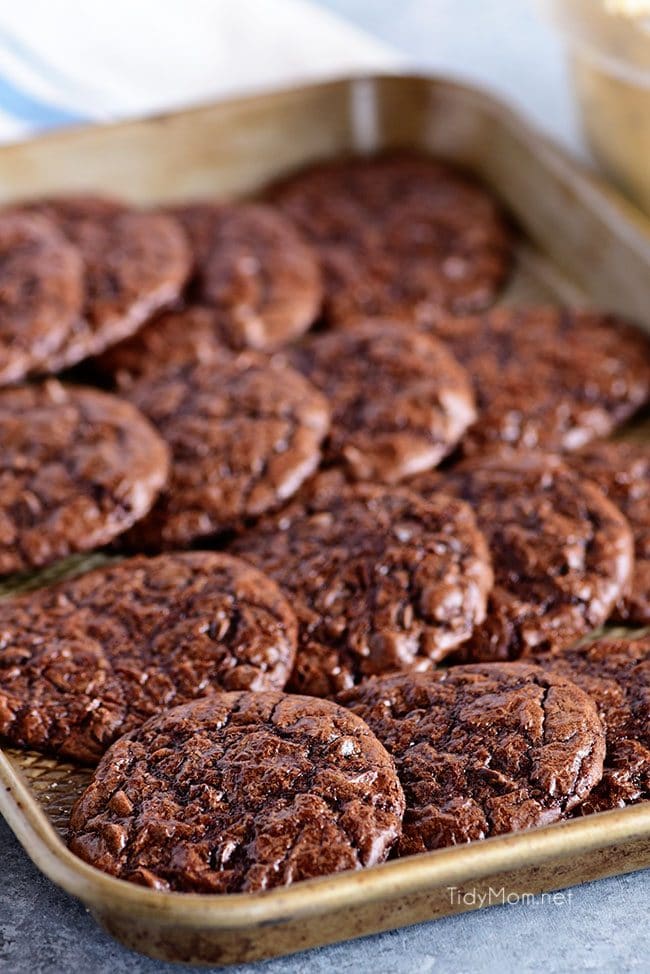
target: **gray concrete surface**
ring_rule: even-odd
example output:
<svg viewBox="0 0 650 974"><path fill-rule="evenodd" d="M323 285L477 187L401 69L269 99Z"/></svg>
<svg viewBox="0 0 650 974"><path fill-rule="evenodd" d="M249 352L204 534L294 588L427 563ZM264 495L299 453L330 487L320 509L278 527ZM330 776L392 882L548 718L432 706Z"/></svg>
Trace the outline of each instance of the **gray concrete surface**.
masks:
<svg viewBox="0 0 650 974"><path fill-rule="evenodd" d="M615 972L650 970L650 872L644 872L574 888L562 904L500 906L264 964L233 969L241 974L298 974L303 971L366 974L431 974L473 974L479 972L559 974L566 971ZM469 78L489 86L526 111L538 124L577 151L583 151L571 104L561 49L551 33L520 0L321 0L322 5L342 14L413 57L420 66ZM4 823L0 822L0 973L7 974L159 974L179 968L151 961L122 949L99 929L81 905L50 884L30 863Z"/></svg>

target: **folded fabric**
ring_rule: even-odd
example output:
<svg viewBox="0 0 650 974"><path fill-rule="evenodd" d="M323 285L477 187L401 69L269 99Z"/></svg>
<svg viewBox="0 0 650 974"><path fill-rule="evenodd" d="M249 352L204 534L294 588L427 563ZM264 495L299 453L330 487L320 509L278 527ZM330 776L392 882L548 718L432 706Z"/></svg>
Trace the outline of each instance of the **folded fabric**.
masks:
<svg viewBox="0 0 650 974"><path fill-rule="evenodd" d="M304 0L197 0L112 0L107 4L82 3L77 0L19 0L0 9L0 141L20 139L39 130L82 122L105 121L171 109L221 96L338 75L397 69L404 61L396 52L325 10Z"/></svg>

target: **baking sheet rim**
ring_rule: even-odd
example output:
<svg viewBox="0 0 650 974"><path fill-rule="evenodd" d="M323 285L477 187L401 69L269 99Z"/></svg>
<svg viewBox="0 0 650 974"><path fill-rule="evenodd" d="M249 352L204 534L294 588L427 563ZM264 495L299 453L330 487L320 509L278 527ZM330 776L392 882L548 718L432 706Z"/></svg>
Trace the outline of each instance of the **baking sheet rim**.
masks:
<svg viewBox="0 0 650 974"><path fill-rule="evenodd" d="M502 872L581 856L629 842L650 840L650 802L459 846L455 846L375 866L365 870L346 872L260 893L194 894L157 891L106 875L72 854L52 826L25 778L0 749L0 810L33 862L51 880L92 908L126 915L135 910L140 917L188 930L203 926L214 928L249 928L257 923L269 924L358 905L361 896L365 904L484 878ZM525 121L512 108L482 91L446 78L422 74L353 75L302 86L290 86L259 95L243 95L144 118L101 125L103 132L195 114L210 108L244 105L251 100L271 100L296 93L340 85L428 82L464 92L542 156L547 166L569 183L585 206L596 197L600 214L628 231L633 246L647 250L650 265L650 222L597 176ZM57 140L83 138L84 128L73 127L29 141L46 145ZM5 147L0 147L0 162Z"/></svg>
<svg viewBox="0 0 650 974"><path fill-rule="evenodd" d="M331 907L342 908L356 904L362 891L365 903L385 898L386 893L406 895L429 888L456 887L469 880L477 880L518 866L524 867L606 848L616 844L650 837L650 802L556 823L537 829L500 836L393 861L359 871L349 871L259 893L195 894L153 890L108 875L84 862L67 849L36 800L28 784L7 756L0 750L0 810L33 862L54 882L89 905L128 911L130 907L154 917L173 912L175 924L194 928L218 920L225 926L248 926L256 922L308 916Z"/></svg>

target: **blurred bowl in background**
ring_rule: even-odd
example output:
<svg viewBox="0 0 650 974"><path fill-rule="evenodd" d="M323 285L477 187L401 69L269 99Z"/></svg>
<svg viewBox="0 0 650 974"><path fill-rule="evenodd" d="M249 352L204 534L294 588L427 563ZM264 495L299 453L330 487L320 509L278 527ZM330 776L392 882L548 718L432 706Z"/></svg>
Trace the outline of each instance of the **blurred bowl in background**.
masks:
<svg viewBox="0 0 650 974"><path fill-rule="evenodd" d="M543 0L543 4L567 40L573 78L582 116L584 130L594 156L608 175L646 211L650 213L650 0Z"/></svg>

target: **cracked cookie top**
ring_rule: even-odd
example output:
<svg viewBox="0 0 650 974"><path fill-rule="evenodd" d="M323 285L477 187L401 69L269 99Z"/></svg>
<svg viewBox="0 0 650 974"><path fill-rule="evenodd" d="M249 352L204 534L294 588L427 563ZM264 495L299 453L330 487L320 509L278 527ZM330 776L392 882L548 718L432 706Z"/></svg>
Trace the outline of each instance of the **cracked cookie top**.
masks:
<svg viewBox="0 0 650 974"><path fill-rule="evenodd" d="M406 798L406 809L398 853L406 855L546 824L562 817L584 799L601 778L605 745L603 728L592 700L572 682L526 663L459 666L426 674L401 674L371 679L340 695L338 700L365 720L395 759Z"/></svg>
<svg viewBox="0 0 650 974"><path fill-rule="evenodd" d="M352 159L314 166L293 175L269 189L269 198L291 217L320 255L325 285L324 315L333 325L344 326L360 318L388 316L425 324L441 309L463 314L490 305L508 273L511 261L511 234L498 204L483 187L453 167L415 154L402 153L373 159Z"/></svg>
<svg viewBox="0 0 650 974"><path fill-rule="evenodd" d="M15 745L46 751L94 764L115 739L170 706L223 690L263 690L283 688L293 663L296 641L296 617L274 583L245 562L221 553L191 552L128 559L21 597L0 601L0 736Z"/></svg>
<svg viewBox="0 0 650 974"><path fill-rule="evenodd" d="M190 305L183 308L165 311L156 316L133 336L110 348L93 361L93 365L103 377L107 377L120 389L125 390L137 380L146 375L158 375L170 369L192 364L203 364L218 363L230 358L231 354L224 332L213 309L197 305Z"/></svg>
<svg viewBox="0 0 650 974"><path fill-rule="evenodd" d="M578 813L589 813L622 806L650 797L650 637L636 639L602 640L577 647L565 648L549 654L541 654L533 660L550 672L573 680L594 700L606 732L606 753L603 779L579 808Z"/></svg>
<svg viewBox="0 0 650 974"><path fill-rule="evenodd" d="M605 622L628 586L633 571L633 540L627 520L598 487L569 469L564 463L549 455L522 453L473 458L442 474L429 473L415 479L410 486L427 497L430 490L444 490L464 499L471 505L490 548L495 579L485 620L463 648L463 655L472 661L516 658L557 645L568 645Z"/></svg>
<svg viewBox="0 0 650 974"><path fill-rule="evenodd" d="M440 341L390 321L366 321L342 330L319 333L292 347L287 353L289 361L325 393L332 407L333 414L327 453L334 462L341 460L355 479L386 483L394 483L436 466L453 448L475 416L474 395L469 377Z"/></svg>
<svg viewBox="0 0 650 974"><path fill-rule="evenodd" d="M148 512L168 476L169 458L167 448L148 420L131 404L101 391L49 381L42 384L3 389L0 393L0 574L42 566L69 554L102 546L130 527Z"/></svg>
<svg viewBox="0 0 650 974"><path fill-rule="evenodd" d="M20 212L41 214L55 224L80 254L83 267L83 293L81 313L73 331L48 358L46 371L54 372L94 355L136 332L150 316L179 297L190 269L190 253L183 231L176 221L165 215L133 209L113 199L81 195L54 197L27 204Z"/></svg>
<svg viewBox="0 0 650 974"><path fill-rule="evenodd" d="M273 207L258 203L228 204L198 201L173 208L169 211L182 225L188 236L194 260L194 275L189 287L193 299L213 309L221 333L230 346L273 350L295 339L309 328L319 313L322 295L321 277L317 257L290 220Z"/></svg>
<svg viewBox="0 0 650 974"><path fill-rule="evenodd" d="M465 642L483 618L492 576L486 545L468 505L441 492L425 500L408 490L365 484L335 488L326 475L318 477L302 491L296 501L276 515L263 520L233 544L232 549L272 576L289 595L299 620L299 646L290 689L319 696L331 696L370 674L411 667L428 667Z"/></svg>
<svg viewBox="0 0 650 974"><path fill-rule="evenodd" d="M146 375L127 390L128 396L156 426L171 449L172 467L169 485L148 518L133 531L133 542L155 548L186 544L198 538L236 527L244 520L281 506L316 469L320 460L320 446L329 426L329 406L322 395L298 372L250 351L238 355L230 354L210 365L190 363L155 376Z"/></svg>
<svg viewBox="0 0 650 974"><path fill-rule="evenodd" d="M643 626L650 625L650 443L639 441L603 441L590 444L581 450L566 457L565 462L580 475L595 482L605 494L622 512L630 525L634 538L634 570L630 588L617 603L614 616L618 621Z"/></svg>
<svg viewBox="0 0 650 974"><path fill-rule="evenodd" d="M252 892L383 861L398 836L405 801L392 760L362 720L329 701L270 693L224 693L168 711L114 744L100 764L91 783L72 811L70 849L88 862L116 876L154 888L205 893Z"/></svg>
<svg viewBox="0 0 650 974"><path fill-rule="evenodd" d="M473 379L479 417L463 439L462 448L467 456L505 448L567 452L574 451L593 439L607 436L650 398L650 338L638 328L613 315L592 311L553 307L498 307L482 315L469 318L438 317L431 332L444 341Z"/></svg>
<svg viewBox="0 0 650 974"><path fill-rule="evenodd" d="M82 311L83 289L83 276L81 255L52 222L41 216L17 212L0 213L0 385L15 382L36 371L48 371L49 358L61 344L73 335Z"/></svg>

